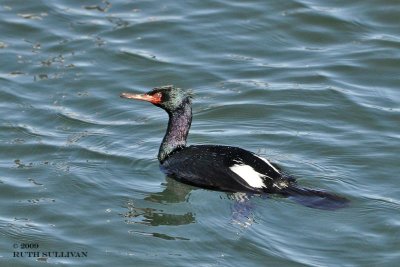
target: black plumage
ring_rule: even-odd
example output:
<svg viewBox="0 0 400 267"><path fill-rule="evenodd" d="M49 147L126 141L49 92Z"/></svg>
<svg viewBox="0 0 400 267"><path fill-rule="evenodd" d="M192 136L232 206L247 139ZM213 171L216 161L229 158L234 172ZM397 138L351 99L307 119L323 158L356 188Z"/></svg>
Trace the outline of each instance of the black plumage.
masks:
<svg viewBox="0 0 400 267"><path fill-rule="evenodd" d="M259 193L266 192L273 193L278 192L280 187L286 187L295 181L276 171L264 161L253 153L237 147L208 145L196 145L179 149L170 155L161 165L164 172L168 175L182 182L201 187L216 190L232 192L248 192ZM230 169L234 165L247 165L252 167L254 171L263 175L262 180L265 186L261 187L253 187L247 183L245 179Z"/></svg>
<svg viewBox="0 0 400 267"><path fill-rule="evenodd" d="M237 147L212 145L202 145L186 146L186 141L192 121L191 95L183 90L172 86L165 86L156 88L145 94L122 93L120 97L146 101L150 102L166 111L169 116L167 131L161 144L158 156L161 170L169 176L181 182L195 186L208 189L230 192L265 193L276 193L286 196L291 197L298 202L307 206L317 208L334 209L346 206L349 201L342 197L322 191L298 187L294 179L284 173L275 165L253 153Z"/></svg>

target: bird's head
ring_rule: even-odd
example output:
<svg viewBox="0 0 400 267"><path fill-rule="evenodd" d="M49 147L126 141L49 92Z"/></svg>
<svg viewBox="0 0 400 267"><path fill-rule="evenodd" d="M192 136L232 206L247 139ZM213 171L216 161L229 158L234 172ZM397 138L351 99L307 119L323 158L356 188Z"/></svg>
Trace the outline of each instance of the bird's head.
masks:
<svg viewBox="0 0 400 267"><path fill-rule="evenodd" d="M180 108L186 101L190 101L191 96L190 92L185 91L172 85L166 85L168 86L155 87L150 91L144 94L122 93L120 96L123 98L140 100L149 102L167 111L168 112L172 112Z"/></svg>

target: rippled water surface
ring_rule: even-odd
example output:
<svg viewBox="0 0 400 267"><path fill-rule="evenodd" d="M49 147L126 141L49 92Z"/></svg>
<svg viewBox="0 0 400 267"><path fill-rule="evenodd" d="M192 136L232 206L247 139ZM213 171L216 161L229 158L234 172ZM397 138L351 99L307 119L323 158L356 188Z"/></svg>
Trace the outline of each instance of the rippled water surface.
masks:
<svg viewBox="0 0 400 267"><path fill-rule="evenodd" d="M0 266L69 265L88 266L397 266L400 261L400 149L400 42L400 1L315 1L311 0L267 1L104 1L0 1ZM164 176L159 169L156 155L167 124L167 115L161 110L147 103L119 99L121 91L143 92L165 83L192 89L195 94L193 110L195 115L188 143L236 145L269 158L298 179L300 185L335 192L351 200L350 207L333 211L311 209L279 196L247 197L199 189L182 184ZM79 253L67 256L48 252ZM25 243L39 247L24 248Z"/></svg>

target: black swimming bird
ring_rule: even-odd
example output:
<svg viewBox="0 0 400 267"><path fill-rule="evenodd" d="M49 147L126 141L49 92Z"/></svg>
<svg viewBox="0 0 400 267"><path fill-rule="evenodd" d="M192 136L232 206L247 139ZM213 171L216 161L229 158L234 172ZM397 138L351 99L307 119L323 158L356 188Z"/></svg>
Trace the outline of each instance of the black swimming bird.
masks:
<svg viewBox="0 0 400 267"><path fill-rule="evenodd" d="M237 147L214 145L197 145L187 146L186 141L192 121L192 108L191 95L182 89L171 86L161 86L143 94L122 93L121 98L133 99L147 101L165 110L169 116L168 128L160 147L158 155L161 170L167 175L181 182L203 188L227 192L266 193L272 193L290 197L304 205L315 208L328 209L337 209L347 205L348 200L344 198L327 192L299 187L296 183L295 179L283 173L281 169L266 159L246 150Z"/></svg>

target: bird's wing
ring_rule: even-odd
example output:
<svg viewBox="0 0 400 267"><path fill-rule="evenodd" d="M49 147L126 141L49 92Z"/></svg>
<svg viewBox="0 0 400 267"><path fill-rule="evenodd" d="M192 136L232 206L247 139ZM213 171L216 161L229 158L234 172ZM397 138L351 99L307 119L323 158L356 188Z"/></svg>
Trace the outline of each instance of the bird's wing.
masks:
<svg viewBox="0 0 400 267"><path fill-rule="evenodd" d="M273 178L277 175L278 170L274 171L274 166L269 166L263 159L256 156L252 153L242 149L234 147L220 146L190 146L176 152L169 157L162 165L167 174L183 182L202 187L227 191L243 191L260 192L265 191L266 187L272 186ZM272 172L274 177L270 177Z"/></svg>

